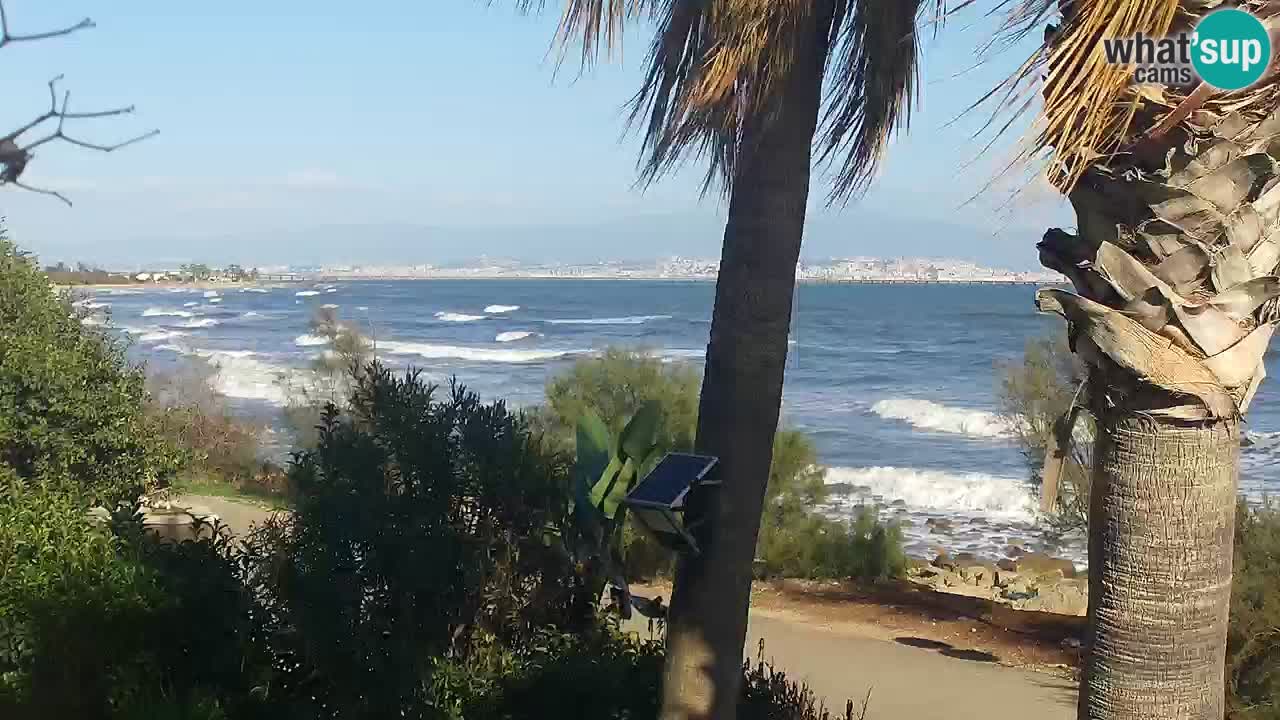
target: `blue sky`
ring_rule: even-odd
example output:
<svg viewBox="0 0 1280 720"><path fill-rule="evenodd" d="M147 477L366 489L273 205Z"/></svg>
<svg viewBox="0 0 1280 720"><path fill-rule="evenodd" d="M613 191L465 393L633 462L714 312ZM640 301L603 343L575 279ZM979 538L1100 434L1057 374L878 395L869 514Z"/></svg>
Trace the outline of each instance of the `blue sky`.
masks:
<svg viewBox="0 0 1280 720"><path fill-rule="evenodd" d="M81 138L107 142L158 126L160 136L110 155L57 144L42 151L24 179L59 189L75 200L75 207L7 188L0 192L0 208L16 241L48 259L87 260L116 264L163 260L275 262L440 262L482 253L545 260L664 255L718 256L720 200L699 197L699 168L678 172L642 192L634 187L638 139L623 135L624 104L638 86L650 28L638 25L626 38L621 59L579 75L574 60L557 70L548 52L556 21L554 0L541 16L520 16L509 3L476 0L367 0L361 4L291 0L184 3L155 0L7 0L11 30L30 33L92 17L98 26L70 37L0 49L3 127L14 127L47 106L46 79L63 72L74 110L136 104L137 115L70 126ZM949 23L939 40L927 42L923 100L907 136L895 142L879 182L865 198L834 210L822 207L828 181L819 175L804 256L914 254L965 257L1026 268L1035 265L1034 243L1046 225L1071 222L1062 202L1036 184L1010 209L1001 191L960 207L1014 151L1015 133L972 166L978 146L969 136L983 116L977 114L946 124L1025 56L1026 48L1009 52L968 73L990 23L971 15Z"/></svg>

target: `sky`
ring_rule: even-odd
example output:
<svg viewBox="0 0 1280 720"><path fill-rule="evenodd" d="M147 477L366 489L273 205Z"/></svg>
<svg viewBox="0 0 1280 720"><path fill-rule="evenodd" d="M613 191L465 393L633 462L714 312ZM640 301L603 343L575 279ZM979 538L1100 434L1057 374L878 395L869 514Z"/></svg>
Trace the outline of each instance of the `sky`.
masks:
<svg viewBox="0 0 1280 720"><path fill-rule="evenodd" d="M37 32L92 18L98 26L67 37L2 47L0 127L15 128L48 107L47 79L62 73L73 111L136 105L132 116L67 123L73 136L105 144L159 127L159 136L106 155L56 142L40 149L23 180L65 193L75 207L9 187L0 188L0 209L13 239L45 260L87 261L120 268L188 261L258 265L338 263L448 263L485 255L535 261L718 257L725 203L700 192L702 169L694 163L646 188L636 187L639 138L625 133L625 104L639 86L651 25L635 24L612 60L581 72L575 56L561 65L551 47L557 19L555 0L540 15L521 15L512 0L403 0L176 3L169 0L5 0L12 33ZM971 135L988 116L963 110L1020 62L1031 48L1016 48L977 65L976 48L990 35L991 23L980 15L961 16L926 41L921 95L909 132L894 141L879 179L864 197L833 208L825 204L830 174L818 168L802 257L810 259L861 255L957 257L1022 269L1036 266L1034 244L1047 226L1072 223L1065 204L1042 184L1017 175L971 201L1014 153L1022 124L984 155ZM1027 187L1013 202L1007 190Z"/></svg>

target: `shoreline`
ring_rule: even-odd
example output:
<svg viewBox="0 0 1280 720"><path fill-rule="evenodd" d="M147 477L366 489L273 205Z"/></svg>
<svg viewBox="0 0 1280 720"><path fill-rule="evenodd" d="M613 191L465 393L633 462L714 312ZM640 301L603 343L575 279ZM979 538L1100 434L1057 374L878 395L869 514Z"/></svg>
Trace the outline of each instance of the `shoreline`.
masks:
<svg viewBox="0 0 1280 720"><path fill-rule="evenodd" d="M160 282L100 283L69 285L54 284L58 290L79 289L88 290L130 288L143 290L152 289L187 288L195 290L217 289L221 287L289 287L313 283L358 282L451 281L537 280L542 281L567 280L590 281L628 281L690 283L715 283L716 277L623 276L609 275L575 276L551 275L486 275L408 276L367 276L315 275L315 276L232 282ZM868 279L844 279L796 278L797 284L814 285L913 285L986 286L1036 286L1061 284L1045 280L999 279L931 280L886 278Z"/></svg>

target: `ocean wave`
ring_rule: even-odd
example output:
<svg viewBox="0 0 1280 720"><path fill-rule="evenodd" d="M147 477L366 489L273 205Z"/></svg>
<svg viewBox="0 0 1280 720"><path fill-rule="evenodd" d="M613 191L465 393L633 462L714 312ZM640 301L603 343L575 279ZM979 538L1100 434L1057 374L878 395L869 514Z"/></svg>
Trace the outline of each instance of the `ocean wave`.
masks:
<svg viewBox="0 0 1280 720"><path fill-rule="evenodd" d="M640 316L632 316L597 318L573 319L554 319L545 321L550 324L609 325L628 325L641 324L656 320L672 319L670 315L642 315Z"/></svg>
<svg viewBox="0 0 1280 720"><path fill-rule="evenodd" d="M495 338L495 342L511 342L520 340L531 337L536 335L536 333L529 331L506 331L498 334Z"/></svg>
<svg viewBox="0 0 1280 720"><path fill-rule="evenodd" d="M1030 486L1023 480L980 473L967 473L892 467L853 468L834 467L827 470L826 484L840 483L865 488L866 495L879 495L886 504L896 500L904 501L908 509L947 513L980 515L1008 520L1032 522L1036 520L1038 500L1033 497Z"/></svg>
<svg viewBox="0 0 1280 720"><path fill-rule="evenodd" d="M920 429L992 439L1012 437L1014 429L1006 419L993 412L948 406L926 400L911 398L891 398L877 401L870 410L884 419L900 420Z"/></svg>
<svg viewBox="0 0 1280 720"><path fill-rule="evenodd" d="M330 288L325 289L324 293L333 293L337 292L337 288L330 287Z"/></svg>
<svg viewBox="0 0 1280 720"><path fill-rule="evenodd" d="M249 311L239 316L243 319L248 319L264 317L261 314L255 311Z"/></svg>
<svg viewBox="0 0 1280 720"><path fill-rule="evenodd" d="M155 317L168 316L186 318L193 317L194 313L184 310L169 309L152 307L147 309L142 313L141 317Z"/></svg>
<svg viewBox="0 0 1280 720"><path fill-rule="evenodd" d="M203 298L214 298L219 297L218 291L214 290L208 290L203 292Z"/></svg>
<svg viewBox="0 0 1280 720"><path fill-rule="evenodd" d="M212 318L201 318L199 319L192 319L178 325L178 327L192 329L212 327L218 325L220 321Z"/></svg>
<svg viewBox="0 0 1280 720"><path fill-rule="evenodd" d="M560 350L511 349L476 348L411 342L385 341L378 344L378 350L399 355L416 355L429 359L458 359L478 362L519 363L539 362L564 357L573 353L574 351Z"/></svg>
<svg viewBox="0 0 1280 720"><path fill-rule="evenodd" d="M658 351L654 354L666 361L699 360L705 359L706 353L706 349L694 349L666 348Z"/></svg>
<svg viewBox="0 0 1280 720"><path fill-rule="evenodd" d="M294 341L295 345L303 347L324 345L329 344L330 339L325 337L309 334L305 334L296 337Z"/></svg>
<svg viewBox="0 0 1280 720"><path fill-rule="evenodd" d="M280 379L292 372L289 368L274 365L258 358L256 353L249 351L194 350L190 353L204 359L217 370L214 379L215 388L226 397L263 401L277 405L285 405L289 399Z"/></svg>
<svg viewBox="0 0 1280 720"><path fill-rule="evenodd" d="M241 288L239 292L257 293L261 294L270 292L265 288L258 288L250 287L248 288Z"/></svg>
<svg viewBox="0 0 1280 720"><path fill-rule="evenodd" d="M435 313L435 317L440 320L448 322L470 322L485 319L484 316L441 311Z"/></svg>
<svg viewBox="0 0 1280 720"><path fill-rule="evenodd" d="M93 316L87 316L81 319L82 325L89 326L101 326L105 325L105 321L99 317Z"/></svg>
<svg viewBox="0 0 1280 720"><path fill-rule="evenodd" d="M188 302L183 304L183 307L195 307L200 304L200 303L196 301L191 301L193 302Z"/></svg>
<svg viewBox="0 0 1280 720"><path fill-rule="evenodd" d="M521 306L517 305L509 305L493 304L485 307L483 311L488 314L498 314L510 312L520 309Z"/></svg>
<svg viewBox="0 0 1280 720"><path fill-rule="evenodd" d="M182 336L187 335L187 333L175 330L157 329L152 331L141 334L138 339L141 342L149 343L152 342L160 342Z"/></svg>
<svg viewBox="0 0 1280 720"><path fill-rule="evenodd" d="M91 310L101 309L110 307L110 303L101 302L97 302L90 299L83 299L74 303L75 306Z"/></svg>
<svg viewBox="0 0 1280 720"><path fill-rule="evenodd" d="M324 304L320 306L323 309L338 309L340 305L334 304Z"/></svg>
<svg viewBox="0 0 1280 720"><path fill-rule="evenodd" d="M223 300L223 298L219 297L216 297L209 299L208 303L213 304L220 304Z"/></svg>
<svg viewBox="0 0 1280 720"><path fill-rule="evenodd" d="M295 292L295 296L300 297L307 297L316 296L320 294L318 291L310 290L306 290L302 291Z"/></svg>

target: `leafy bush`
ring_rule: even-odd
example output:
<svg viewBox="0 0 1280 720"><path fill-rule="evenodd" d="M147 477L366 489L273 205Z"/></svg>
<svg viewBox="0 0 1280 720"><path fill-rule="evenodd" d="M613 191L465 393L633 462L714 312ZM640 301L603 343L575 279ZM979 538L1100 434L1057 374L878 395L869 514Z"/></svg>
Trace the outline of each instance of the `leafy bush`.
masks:
<svg viewBox="0 0 1280 720"><path fill-rule="evenodd" d="M345 408L358 380L373 359L373 345L357 325L341 320L334 308L319 308L314 313L309 326L311 335L322 340L326 348L313 359L308 372L284 374L276 380L285 390L287 403L282 415L286 424L293 433L296 444L302 447L314 447L318 439L318 429L326 407L332 405L340 409Z"/></svg>
<svg viewBox="0 0 1280 720"><path fill-rule="evenodd" d="M801 432L782 429L775 435L774 454L757 552L771 574L793 577L874 577L898 575L904 565L898 529L877 524L873 516L862 517L852 525L865 530L861 536L850 524L824 519L811 511L826 498L825 471L818 463L813 443ZM537 411L534 420L561 449L572 449L574 427L588 411L596 413L615 432L647 403L655 403L661 412L656 458L669 451L693 450L700 382L697 372L685 364L667 363L644 352L614 348L599 357L580 359L570 370L548 383L546 405ZM627 574L634 579L646 579L669 572L673 565L673 555L642 531L629 524L623 529ZM884 550L876 557L861 555L883 546Z"/></svg>
<svg viewBox="0 0 1280 720"><path fill-rule="evenodd" d="M221 394L216 391L213 381L217 370L203 363L190 363L171 373L156 373L147 378L149 394L147 412L163 438L186 452L184 475L194 479L224 483L234 486L262 484L261 477L278 475L278 470L262 459L262 440L267 428L262 423L234 414Z"/></svg>
<svg viewBox="0 0 1280 720"><path fill-rule="evenodd" d="M1228 634L1227 668L1229 716L1236 720L1258 720L1280 718L1280 510L1272 506L1251 509L1241 501L1237 514L1230 622Z"/></svg>
<svg viewBox="0 0 1280 720"><path fill-rule="evenodd" d="M795 577L810 579L853 578L864 580L879 580L901 576L906 568L906 558L902 545L902 534L899 526L878 522L874 509L862 508L850 522L836 521L814 514L787 517L781 522L766 516L764 522L758 554L766 576Z"/></svg>
<svg viewBox="0 0 1280 720"><path fill-rule="evenodd" d="M128 365L122 348L95 329L83 327L68 298L55 293L30 259L0 234L0 466L9 467L24 483L60 483L84 508L99 504L113 506L166 483L178 466L179 454L159 436L143 411L144 379L141 371Z"/></svg>
<svg viewBox="0 0 1280 720"><path fill-rule="evenodd" d="M1001 366L999 397L1005 416L1017 439L1035 487L1040 488L1047 450L1055 432L1056 425L1072 406L1073 399L1079 405L1087 406L1087 397L1075 396L1086 371L1082 363L1068 348L1065 335L1028 341L1022 361ZM1090 439L1094 432L1091 417L1082 413L1078 419L1070 449L1066 457L1056 490L1056 510L1053 517L1063 529L1087 525L1090 469L1092 465Z"/></svg>
<svg viewBox="0 0 1280 720"><path fill-rule="evenodd" d="M535 627L575 628L594 616L594 599L586 596L567 558L543 538L546 528L560 525L565 511L567 464L563 457L543 454L538 441L502 403L486 405L457 385L437 401L437 387L423 383L415 372L398 377L376 364L357 376L347 416L331 405L322 419L316 448L296 454L289 476L297 501L293 516L263 530L251 548L268 603L299 667L295 682L306 680L305 694L329 712L345 717L398 717L423 713L436 658L466 656L473 634L484 632L509 645Z"/></svg>

